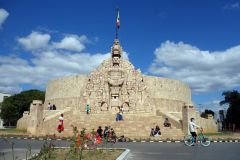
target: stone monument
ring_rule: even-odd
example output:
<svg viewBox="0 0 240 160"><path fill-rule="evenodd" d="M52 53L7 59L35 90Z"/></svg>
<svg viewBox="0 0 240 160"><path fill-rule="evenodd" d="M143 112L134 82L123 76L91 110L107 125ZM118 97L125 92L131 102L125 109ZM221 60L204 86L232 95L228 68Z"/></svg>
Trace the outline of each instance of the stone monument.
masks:
<svg viewBox="0 0 240 160"><path fill-rule="evenodd" d="M177 137L182 136L188 132L188 125L192 117L196 118L196 123L205 127L205 132L217 132L217 127L213 120L201 118L199 112L196 111L191 101L191 91L188 85L182 82L175 80L166 78L149 76L143 75L140 69L135 70L134 66L127 60L123 60L122 48L119 43L119 39L115 39L111 51L111 56L108 60L104 60L99 66L97 70L93 68L91 74L74 76L57 79L51 81L47 84L45 101L43 106L40 102L36 105L31 105L30 114L19 120L18 124L18 128L23 128L21 121L26 121L27 117L32 117L32 121L24 124L26 129L36 135L43 135L49 133L56 133L56 127L59 115L63 113L65 118L64 122L65 126L64 134L59 134L62 136L70 136L71 132L70 124L76 125L79 128L95 129L99 126L113 126L116 130L117 134L123 134L132 137L149 137L150 128L159 125L162 132L162 138L166 135L173 137ZM115 121L116 117L115 108L123 106L124 110L123 117L124 121ZM172 130L168 127L163 127L163 122L167 116L172 124ZM48 110L48 103L55 104L58 110ZM86 106L89 105L91 114L86 116ZM38 118L33 118L35 116Z"/></svg>

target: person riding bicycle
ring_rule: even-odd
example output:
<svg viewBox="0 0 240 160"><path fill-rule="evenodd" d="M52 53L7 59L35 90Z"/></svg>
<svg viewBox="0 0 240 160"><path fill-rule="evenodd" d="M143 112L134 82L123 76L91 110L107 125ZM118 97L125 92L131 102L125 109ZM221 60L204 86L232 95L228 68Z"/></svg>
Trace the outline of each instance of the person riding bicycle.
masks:
<svg viewBox="0 0 240 160"><path fill-rule="evenodd" d="M192 137L194 137L196 141L195 140L195 145L198 146L199 146L198 143L198 137L195 131L195 128L201 128L202 130L202 127L200 127L195 124L194 123L195 119L193 118L189 119L192 121L189 123L190 134L191 132Z"/></svg>

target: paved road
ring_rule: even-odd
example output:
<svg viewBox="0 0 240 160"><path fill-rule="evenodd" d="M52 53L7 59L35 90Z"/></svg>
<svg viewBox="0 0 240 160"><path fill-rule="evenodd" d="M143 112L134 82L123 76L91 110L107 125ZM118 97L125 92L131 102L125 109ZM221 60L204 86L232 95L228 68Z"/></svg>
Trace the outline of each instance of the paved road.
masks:
<svg viewBox="0 0 240 160"><path fill-rule="evenodd" d="M225 143L211 143L209 147L186 147L183 143L149 142L130 142L132 143L126 142L120 142L116 144L116 148L127 148L131 150L131 155L127 160L227 160L240 160L240 143L235 143L231 142ZM14 148L15 154L19 156L19 158L25 158L26 151L27 145L27 141L31 145L33 154L39 151L40 147L43 145L44 141L38 140L34 140L12 139L8 140L15 142ZM11 151L11 147L8 143L3 141L3 138L0 138L0 152L6 152L6 160L12 159ZM56 146L60 142L62 147L67 146L67 141L56 141ZM0 160L4 158L0 157Z"/></svg>

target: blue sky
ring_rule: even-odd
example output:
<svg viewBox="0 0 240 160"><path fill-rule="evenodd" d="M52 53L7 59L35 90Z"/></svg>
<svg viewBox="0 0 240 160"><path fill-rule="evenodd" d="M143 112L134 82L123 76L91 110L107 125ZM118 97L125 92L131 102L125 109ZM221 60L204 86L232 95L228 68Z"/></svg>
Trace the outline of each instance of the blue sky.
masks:
<svg viewBox="0 0 240 160"><path fill-rule="evenodd" d="M196 106L201 103L204 109L211 109L215 111L228 106L219 106L219 101L223 100L222 92L226 90L240 90L240 65L239 61L240 53L240 0L204 0L200 1L190 0L181 1L177 0L157 0L105 1L92 0L86 1L38 0L0 0L0 92L18 93L24 90L33 89L45 90L47 82L57 78L90 73L92 68L96 68L105 59L109 59L109 54L116 32L116 8L119 7L120 17L119 39L124 51L124 58L130 61L136 69L140 68L143 74L169 78L179 80L188 84L192 90L192 100Z"/></svg>

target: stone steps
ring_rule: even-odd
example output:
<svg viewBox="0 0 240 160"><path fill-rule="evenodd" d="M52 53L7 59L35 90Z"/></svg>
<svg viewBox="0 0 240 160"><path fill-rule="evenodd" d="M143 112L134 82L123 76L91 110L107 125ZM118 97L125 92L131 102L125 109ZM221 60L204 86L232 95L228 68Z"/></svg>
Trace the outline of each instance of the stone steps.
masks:
<svg viewBox="0 0 240 160"><path fill-rule="evenodd" d="M97 131L98 126L102 126L103 131L105 127L106 126L110 126L114 129L117 136L124 135L124 136L132 138L137 137L148 137L149 139L151 128L152 127L156 128L154 126L159 125L161 133L162 133L162 138L166 138L173 137L175 138L184 136L183 135L182 130L177 128L173 125L172 124L172 129L163 126L164 119L162 116L146 115L145 116L133 114L127 114L123 116L124 120L125 121L116 121L116 115L114 114L105 115L91 114L90 115L82 114L79 115L75 114L74 115L70 112L66 112L66 114L64 114L64 133L60 133L56 132L56 130L58 122L58 118L55 119L50 122L52 123L45 123L44 126L45 131L40 132L43 134L46 133L56 134L56 136L60 136L65 137L73 136L71 124L75 125L80 131L82 128L86 128L88 130L85 132L91 132L93 127Z"/></svg>

